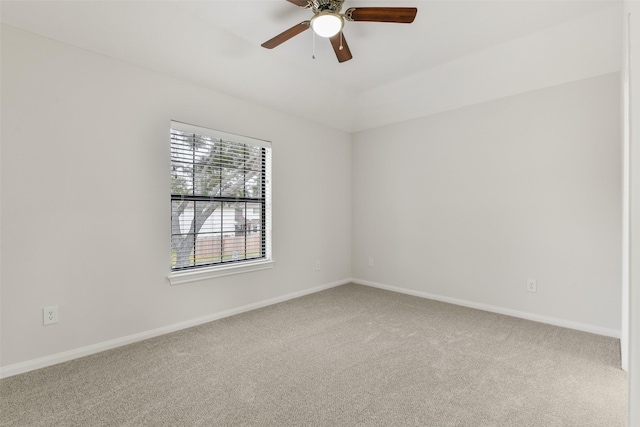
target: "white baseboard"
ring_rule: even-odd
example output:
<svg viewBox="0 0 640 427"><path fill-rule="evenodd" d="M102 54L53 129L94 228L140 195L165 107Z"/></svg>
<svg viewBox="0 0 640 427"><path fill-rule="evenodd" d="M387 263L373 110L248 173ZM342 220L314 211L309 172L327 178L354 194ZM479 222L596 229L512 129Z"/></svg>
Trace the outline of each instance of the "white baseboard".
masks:
<svg viewBox="0 0 640 427"><path fill-rule="evenodd" d="M443 296L410 289L397 287L360 279L352 278L352 282L358 284L382 289L433 300L444 302L467 307L481 310L520 318L567 328L620 339L621 335L621 331L562 319L544 316L526 312L474 302L466 300Z"/></svg>
<svg viewBox="0 0 640 427"><path fill-rule="evenodd" d="M0 379L20 374L97 353L158 336L188 328L235 315L300 297L345 284L350 283L350 278L339 281L287 294L231 309L155 329L95 344L15 364L0 368Z"/></svg>
<svg viewBox="0 0 640 427"><path fill-rule="evenodd" d="M97 353L158 336L188 328L282 302L349 283L353 283L443 302L511 316L553 325L620 339L621 331L555 318L480 303L413 290L360 279L351 278L291 293L197 318L159 328L99 343L15 364L0 368L0 378L5 378Z"/></svg>

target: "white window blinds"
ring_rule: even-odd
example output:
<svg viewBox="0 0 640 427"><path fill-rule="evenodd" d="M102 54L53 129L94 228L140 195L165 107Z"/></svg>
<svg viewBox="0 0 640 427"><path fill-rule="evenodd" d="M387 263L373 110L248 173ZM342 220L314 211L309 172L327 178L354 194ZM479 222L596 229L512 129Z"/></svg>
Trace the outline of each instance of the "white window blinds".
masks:
<svg viewBox="0 0 640 427"><path fill-rule="evenodd" d="M171 243L173 271L216 266L270 259L270 227L271 219L270 192L271 146L269 142L171 121Z"/></svg>

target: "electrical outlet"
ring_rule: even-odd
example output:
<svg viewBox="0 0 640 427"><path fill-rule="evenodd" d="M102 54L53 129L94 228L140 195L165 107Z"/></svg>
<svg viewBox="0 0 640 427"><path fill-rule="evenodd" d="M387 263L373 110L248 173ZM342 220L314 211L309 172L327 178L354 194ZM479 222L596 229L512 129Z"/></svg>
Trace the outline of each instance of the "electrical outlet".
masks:
<svg viewBox="0 0 640 427"><path fill-rule="evenodd" d="M320 271L321 267L321 265L320 261L316 261L316 265L315 269L316 271Z"/></svg>
<svg viewBox="0 0 640 427"><path fill-rule="evenodd" d="M527 282L527 291L529 292L536 293L537 291L537 283L535 279L528 279Z"/></svg>
<svg viewBox="0 0 640 427"><path fill-rule="evenodd" d="M58 313L58 306L51 306L43 308L43 323L44 325L48 325L58 323L59 314Z"/></svg>
<svg viewBox="0 0 640 427"><path fill-rule="evenodd" d="M374 260L371 256L368 260L368 266L370 267L374 267Z"/></svg>

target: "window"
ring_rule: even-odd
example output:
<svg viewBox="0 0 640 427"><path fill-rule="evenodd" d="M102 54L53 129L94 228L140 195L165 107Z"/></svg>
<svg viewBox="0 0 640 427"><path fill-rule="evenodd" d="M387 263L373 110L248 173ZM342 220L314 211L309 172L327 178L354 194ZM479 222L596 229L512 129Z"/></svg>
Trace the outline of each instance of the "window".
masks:
<svg viewBox="0 0 640 427"><path fill-rule="evenodd" d="M270 168L271 146L268 142L171 121L171 272L215 271L220 269L227 274L235 267L245 267L271 261L270 244Z"/></svg>

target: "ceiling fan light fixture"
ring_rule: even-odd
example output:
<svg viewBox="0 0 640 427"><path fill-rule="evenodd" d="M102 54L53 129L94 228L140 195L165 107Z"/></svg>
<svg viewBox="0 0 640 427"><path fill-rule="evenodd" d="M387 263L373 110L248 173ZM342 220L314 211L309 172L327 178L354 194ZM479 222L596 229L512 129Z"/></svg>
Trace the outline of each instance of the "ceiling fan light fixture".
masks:
<svg viewBox="0 0 640 427"><path fill-rule="evenodd" d="M311 19L311 26L314 32L318 35L326 38L331 37L339 33L342 29L344 25L344 20L339 14L332 12L323 12L316 15Z"/></svg>

